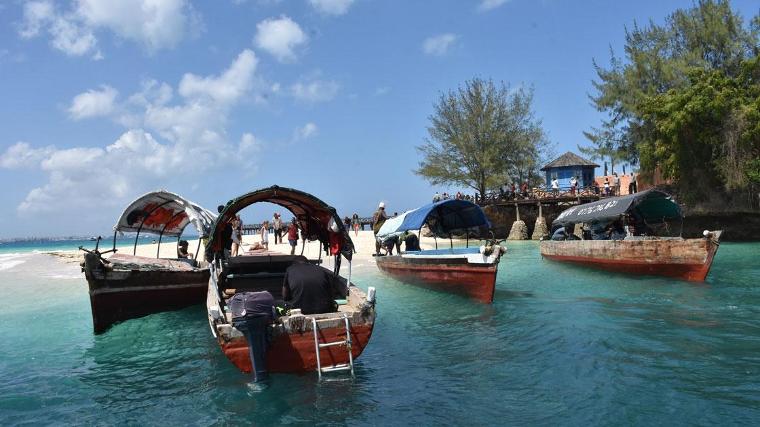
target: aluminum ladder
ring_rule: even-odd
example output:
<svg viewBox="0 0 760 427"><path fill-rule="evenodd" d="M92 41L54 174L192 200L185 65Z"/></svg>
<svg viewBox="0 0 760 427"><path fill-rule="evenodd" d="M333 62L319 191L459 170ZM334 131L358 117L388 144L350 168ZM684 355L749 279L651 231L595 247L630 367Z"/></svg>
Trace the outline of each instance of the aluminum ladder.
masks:
<svg viewBox="0 0 760 427"><path fill-rule="evenodd" d="M344 313L342 317L344 321L346 332L346 339L339 341L320 343L319 341L318 319L311 317L315 347L317 366L317 371L321 381L323 373L343 371L350 371L351 377L354 377L354 368L352 352L352 342L350 330L350 322L348 316ZM321 363L320 352L322 348L345 345L348 355L349 363L338 364L326 366L323 367ZM320 319L319 321L325 321L332 320L334 319Z"/></svg>

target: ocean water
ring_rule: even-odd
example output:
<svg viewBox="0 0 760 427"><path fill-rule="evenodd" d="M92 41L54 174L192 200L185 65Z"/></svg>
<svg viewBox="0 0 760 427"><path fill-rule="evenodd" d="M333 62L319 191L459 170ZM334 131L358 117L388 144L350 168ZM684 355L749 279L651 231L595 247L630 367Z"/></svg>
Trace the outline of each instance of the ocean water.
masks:
<svg viewBox="0 0 760 427"><path fill-rule="evenodd" d="M760 421L760 244L722 244L707 282L698 284L653 277L632 277L601 272L541 260L534 242L508 243L509 251L501 263L494 304L485 306L456 296L400 284L364 266L355 266L352 279L362 287L377 287L377 321L373 337L357 363L355 380L318 382L316 374L273 374L265 390L251 390L247 379L226 360L209 333L203 306L127 321L96 337L92 333L86 283L76 263L34 252L0 253L0 425L32 424L139 425L151 424L184 425L557 425L757 425Z"/></svg>

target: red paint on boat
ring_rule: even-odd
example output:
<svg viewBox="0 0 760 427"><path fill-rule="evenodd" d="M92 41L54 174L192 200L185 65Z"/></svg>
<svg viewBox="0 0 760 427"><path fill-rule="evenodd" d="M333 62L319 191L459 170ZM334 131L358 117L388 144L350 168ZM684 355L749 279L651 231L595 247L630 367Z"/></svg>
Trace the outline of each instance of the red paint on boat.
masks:
<svg viewBox="0 0 760 427"><path fill-rule="evenodd" d="M710 269L719 245L720 231L712 233L713 239L682 239L601 241L597 240L573 241L549 241L541 242L540 250L543 257L552 260L571 263L604 270L632 274L673 277L689 281L704 281Z"/></svg>
<svg viewBox="0 0 760 427"><path fill-rule="evenodd" d="M270 372L286 373L315 371L317 366L314 336L310 329L301 333L296 332L277 336L267 349L266 360L266 370ZM252 369L247 342L244 337L236 337L228 342L220 344L225 355L237 368L246 373L250 373ZM373 324L351 326L352 348L352 354L354 359L358 358L369 341L373 328ZM321 366L325 366L348 363L348 352L344 346L334 346L320 349ZM345 326L326 328L320 330L318 335L321 343L346 340Z"/></svg>
<svg viewBox="0 0 760 427"><path fill-rule="evenodd" d="M423 263L417 263L412 259L399 256L376 257L377 265L381 270L400 281L416 285L464 295L483 303L493 303L498 261L492 264L469 264L463 259L458 263L438 263L427 260Z"/></svg>

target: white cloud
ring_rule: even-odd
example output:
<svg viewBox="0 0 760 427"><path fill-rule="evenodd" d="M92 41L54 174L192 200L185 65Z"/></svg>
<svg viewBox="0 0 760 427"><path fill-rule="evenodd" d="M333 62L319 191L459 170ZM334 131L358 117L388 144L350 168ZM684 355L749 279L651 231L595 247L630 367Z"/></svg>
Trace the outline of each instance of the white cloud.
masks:
<svg viewBox="0 0 760 427"><path fill-rule="evenodd" d="M84 25L75 13L59 13L52 2L48 0L27 2L24 6L23 21L19 34L23 38L33 38L39 36L45 29L50 37L50 43L52 47L71 56L83 56L91 53L96 58L102 56L97 49L97 40L91 28Z"/></svg>
<svg viewBox="0 0 760 427"><path fill-rule="evenodd" d="M113 88L104 84L99 90L90 90L75 96L72 101L71 105L67 111L72 119L77 120L94 117L107 116L114 112L115 102L118 92Z"/></svg>
<svg viewBox="0 0 760 427"><path fill-rule="evenodd" d="M482 0L478 7L479 12L480 11L487 11L495 9L508 2L510 0Z"/></svg>
<svg viewBox="0 0 760 427"><path fill-rule="evenodd" d="M313 7L318 11L323 14L330 15L342 15L346 13L351 5L353 4L354 0L308 0L312 7Z"/></svg>
<svg viewBox="0 0 760 427"><path fill-rule="evenodd" d="M48 147L36 149L31 147L31 145L25 142L19 142L9 147L0 157L0 167L10 169L34 167L39 165L41 161L45 158L54 150L52 147Z"/></svg>
<svg viewBox="0 0 760 427"><path fill-rule="evenodd" d="M31 1L24 4L23 13L23 21L22 26L19 31L19 35L23 38L29 38L36 37L51 20L55 17L55 13L53 3L50 1L44 0L46 1Z"/></svg>
<svg viewBox="0 0 760 427"><path fill-rule="evenodd" d="M435 56L441 56L445 55L453 44L458 38L456 34L449 33L439 35L430 37L424 40L422 47L424 53Z"/></svg>
<svg viewBox="0 0 760 427"><path fill-rule="evenodd" d="M312 122L308 122L303 126L296 129L294 133L294 140L298 141L307 139L317 135L318 131L318 128L316 124Z"/></svg>
<svg viewBox="0 0 760 427"><path fill-rule="evenodd" d="M77 14L90 26L97 28L106 28L123 38L141 43L151 52L166 48L174 47L185 35L193 30L198 24L198 17L187 0L78 0Z"/></svg>
<svg viewBox="0 0 760 427"><path fill-rule="evenodd" d="M177 98L171 86L152 80L145 81L141 90L119 103L114 89L107 86L85 92L75 97L69 112L73 118L94 117L99 106L110 107L109 117L127 128L114 142L104 147L34 148L26 143L17 143L0 155L0 166L6 168L38 168L49 175L45 184L31 190L17 209L22 213L49 214L74 211L78 207L104 203L104 198L120 206L128 198L157 187L193 178L197 173L236 166L246 168L248 173L256 172L251 154L257 151L260 144L253 134L246 132L238 142L228 140L226 126L230 110L245 99L252 90L256 60L252 51L244 50L218 75L202 76L186 73L179 86ZM192 164L192 171L183 177L175 172L187 169Z"/></svg>
<svg viewBox="0 0 760 427"><path fill-rule="evenodd" d="M209 98L220 103L229 103L237 101L244 93L250 89L251 80L248 76L252 76L255 71L258 61L253 51L247 49L242 52L228 69L224 73L219 76L212 76L202 78L190 73L184 75L179 86L179 93L186 98Z"/></svg>
<svg viewBox="0 0 760 427"><path fill-rule="evenodd" d="M280 62L292 62L296 60L296 54L294 50L308 41L308 38L299 25L288 17L283 15L279 18L273 18L267 19L257 24L257 33L254 39L256 46L270 53Z"/></svg>
<svg viewBox="0 0 760 427"><path fill-rule="evenodd" d="M290 92L295 99L304 102L313 103L330 101L336 96L340 88L339 84L334 81L310 80L295 83L290 88Z"/></svg>
<svg viewBox="0 0 760 427"><path fill-rule="evenodd" d="M103 55L97 48L98 40L95 33L99 30L109 31L122 38L140 43L150 52L173 47L187 34L192 32L200 26L198 17L187 0L72 0L69 10L59 10L51 0L29 1L24 5L23 20L19 33L22 38L31 38L39 36L44 32L48 33L52 47L72 56L92 55L95 60L102 59Z"/></svg>
<svg viewBox="0 0 760 427"><path fill-rule="evenodd" d="M383 86L375 89L374 95L377 96L383 96L389 93L391 89L391 88L387 86Z"/></svg>

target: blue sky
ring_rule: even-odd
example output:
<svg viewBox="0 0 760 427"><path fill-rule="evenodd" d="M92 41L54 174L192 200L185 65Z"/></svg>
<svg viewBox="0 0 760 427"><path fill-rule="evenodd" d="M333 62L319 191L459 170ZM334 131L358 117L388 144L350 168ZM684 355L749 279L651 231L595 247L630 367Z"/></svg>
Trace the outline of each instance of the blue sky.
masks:
<svg viewBox="0 0 760 427"><path fill-rule="evenodd" d="M0 238L9 237L108 233L121 209L136 196L159 187L176 192L209 208L248 191L273 184L295 187L312 193L336 207L341 215L369 215L382 199L392 213L427 203L435 189L412 172L419 160L415 147L423 142L432 105L442 91L452 90L469 78L482 77L535 88L534 108L558 154L585 143L581 132L599 123L600 116L589 103L594 58L606 65L610 47L621 53L625 27L653 19L658 22L675 9L692 5L690 1L639 1L633 2L534 0L423 1L341 0L220 0L209 2L186 0L114 0L0 1L0 177L6 185L0 197ZM755 1L734 1L732 5L748 19L759 11ZM259 221L268 212L254 210L249 221Z"/></svg>

